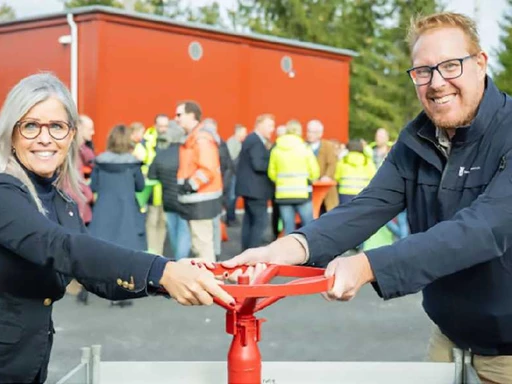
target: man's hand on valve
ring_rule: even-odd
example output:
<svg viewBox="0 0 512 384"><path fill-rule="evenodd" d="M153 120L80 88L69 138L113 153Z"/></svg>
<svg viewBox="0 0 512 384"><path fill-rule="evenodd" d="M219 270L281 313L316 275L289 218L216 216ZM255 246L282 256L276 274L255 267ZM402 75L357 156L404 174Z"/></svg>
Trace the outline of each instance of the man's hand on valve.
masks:
<svg viewBox="0 0 512 384"><path fill-rule="evenodd" d="M232 268L233 272L228 277L229 281L236 282L239 275L242 275L242 270L236 268L245 265L249 265L244 274L249 275L252 282L258 274L266 268L265 263L288 265L295 265L302 264L305 260L306 256L305 251L298 241L288 236L286 236L266 246L249 249L229 260L222 262L222 265L226 268Z"/></svg>
<svg viewBox="0 0 512 384"><path fill-rule="evenodd" d="M355 297L360 288L365 284L375 280L375 278L367 257L363 252L356 255L347 257L339 256L330 262L327 267L325 273L326 277L334 276L334 283L332 289L322 294L323 297L329 301L335 300L348 301Z"/></svg>
<svg viewBox="0 0 512 384"><path fill-rule="evenodd" d="M216 278L207 267L214 264L197 259L183 259L177 262L168 262L165 267L163 275L160 281L160 285L164 287L171 297L175 298L181 305L211 305L213 302L213 297L217 297L228 305L235 306L235 299L225 291L221 286L223 282Z"/></svg>

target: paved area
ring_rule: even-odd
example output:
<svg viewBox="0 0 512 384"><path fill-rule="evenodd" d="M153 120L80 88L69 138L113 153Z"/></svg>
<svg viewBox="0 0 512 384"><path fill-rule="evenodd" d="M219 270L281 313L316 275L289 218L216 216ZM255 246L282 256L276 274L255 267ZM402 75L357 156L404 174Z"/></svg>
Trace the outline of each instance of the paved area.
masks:
<svg viewBox="0 0 512 384"><path fill-rule="evenodd" d="M326 301L318 295L287 298L262 311L260 315L268 320L263 326L260 348L263 360L270 361L420 361L424 359L430 324L421 307L421 294L383 302L370 286L363 288L355 299L347 303ZM49 369L48 383L54 383L72 369L80 361L80 347L96 344L102 344L102 361L225 361L231 339L224 331L224 310L219 307L183 307L171 300L157 297L135 300L133 306L123 308L110 306L108 301L92 295L87 306L77 304L73 296L67 296L54 306L54 322L57 330ZM223 258L228 258L238 252L240 227L228 228L231 241L223 245Z"/></svg>

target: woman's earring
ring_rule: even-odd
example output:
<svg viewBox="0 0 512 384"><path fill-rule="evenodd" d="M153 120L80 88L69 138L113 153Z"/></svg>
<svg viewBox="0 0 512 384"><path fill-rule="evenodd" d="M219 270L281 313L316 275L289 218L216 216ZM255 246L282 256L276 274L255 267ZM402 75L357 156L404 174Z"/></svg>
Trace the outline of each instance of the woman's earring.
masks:
<svg viewBox="0 0 512 384"><path fill-rule="evenodd" d="M13 155L14 154L16 153L16 149L13 147L11 147L11 151Z"/></svg>

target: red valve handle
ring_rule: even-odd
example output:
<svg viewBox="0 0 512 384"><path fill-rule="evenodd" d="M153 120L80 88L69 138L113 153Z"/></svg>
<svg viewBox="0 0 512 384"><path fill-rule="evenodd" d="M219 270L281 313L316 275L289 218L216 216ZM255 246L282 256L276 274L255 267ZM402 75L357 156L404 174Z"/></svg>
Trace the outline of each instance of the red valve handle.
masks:
<svg viewBox="0 0 512 384"><path fill-rule="evenodd" d="M267 268L262 271L251 284L242 284L224 285L221 287L237 300L238 304L234 311L244 310L244 306L252 306L255 313L260 310L286 296L304 295L325 292L331 289L334 281L334 277L324 277L324 269L310 267L285 265L267 264ZM216 275L223 275L226 273L232 273L239 268L245 273L247 266L242 266L230 269L224 267L220 264L215 264L214 268L209 269ZM266 284L276 276L285 277L298 277L300 278L284 284ZM219 300L215 299L216 303L229 310L234 310ZM254 300L243 300L249 298L267 298L255 304Z"/></svg>

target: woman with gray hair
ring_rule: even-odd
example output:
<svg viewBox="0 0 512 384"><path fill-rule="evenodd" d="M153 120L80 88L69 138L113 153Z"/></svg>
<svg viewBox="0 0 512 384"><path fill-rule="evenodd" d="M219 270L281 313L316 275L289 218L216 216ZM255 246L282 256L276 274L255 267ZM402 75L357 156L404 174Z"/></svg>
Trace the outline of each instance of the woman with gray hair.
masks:
<svg viewBox="0 0 512 384"><path fill-rule="evenodd" d="M67 285L73 276L89 291L111 300L135 299L163 290L183 305L211 304L214 296L228 303L233 303L233 298L226 293L208 270L188 263L174 263L162 257L128 249L88 236L79 215L76 204L61 189L66 182L80 196L76 163L78 139L76 134L77 112L68 90L54 75L44 73L30 76L20 81L10 92L0 113L0 229L0 383L39 383L45 381L54 332L52 313L53 302L63 297Z"/></svg>

